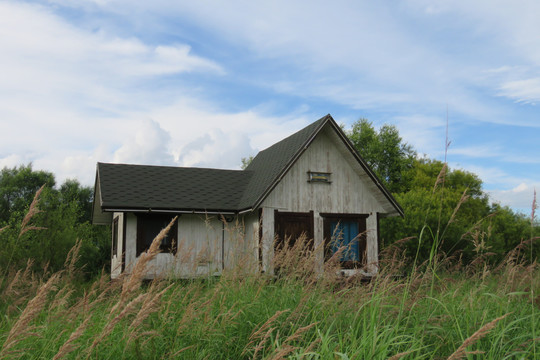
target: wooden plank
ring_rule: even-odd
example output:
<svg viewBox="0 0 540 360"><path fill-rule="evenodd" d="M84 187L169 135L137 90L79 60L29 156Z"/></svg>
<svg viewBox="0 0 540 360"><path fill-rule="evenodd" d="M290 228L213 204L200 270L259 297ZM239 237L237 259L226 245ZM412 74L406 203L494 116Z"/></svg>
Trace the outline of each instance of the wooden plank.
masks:
<svg viewBox="0 0 540 360"><path fill-rule="evenodd" d="M315 211L314 224L314 244L321 244L323 240L322 219L320 213L327 214L364 214L366 221L366 261L370 270L377 270L377 228L376 213L387 213L388 201L349 152L336 145L335 139L324 130L314 140L264 201L262 205L267 212L277 209L281 212L304 212ZM331 183L308 183L308 171L331 173ZM266 213L263 237L268 244L271 223ZM262 260L266 264L271 262L271 252L267 251L268 258ZM321 245L321 253L317 255L322 259L323 255Z"/></svg>
<svg viewBox="0 0 540 360"><path fill-rule="evenodd" d="M308 148L291 168L274 190L263 202L263 206L297 212L303 212L314 210L321 212L360 213L381 212L385 211L379 200L373 195L373 191L370 187L371 180L361 178L353 166L356 161L352 155L344 156L326 134L322 131ZM323 183L308 183L308 171L315 171L331 173L331 184Z"/></svg>
<svg viewBox="0 0 540 360"><path fill-rule="evenodd" d="M274 250L273 244L274 242L274 208L263 207L262 210L262 238L261 242L262 246L262 268L263 272L269 273L273 273L273 269L271 267L271 262L273 258Z"/></svg>

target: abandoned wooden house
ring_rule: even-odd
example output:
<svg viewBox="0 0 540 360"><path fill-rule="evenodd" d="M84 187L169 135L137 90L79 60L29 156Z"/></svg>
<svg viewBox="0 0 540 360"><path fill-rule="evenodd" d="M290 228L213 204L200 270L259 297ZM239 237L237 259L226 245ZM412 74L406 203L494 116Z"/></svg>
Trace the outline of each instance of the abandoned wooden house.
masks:
<svg viewBox="0 0 540 360"><path fill-rule="evenodd" d="M341 247L348 247L348 251L339 254L344 271L372 274L377 272L379 241L379 218L387 216L403 215L403 210L351 144L347 137L331 116L327 115L299 131L258 153L245 170L236 170L97 163L93 210L93 224L112 224L112 278L118 277L123 271L129 273L140 254L147 249L156 235L174 216L179 215L173 228L161 244L161 251L147 269L147 278L165 275L188 277L215 275L239 265L240 261L252 271L273 272L273 258L275 249L283 244L284 239L295 239L303 233L313 240L313 248L318 249L317 264L321 269L326 260Z"/></svg>

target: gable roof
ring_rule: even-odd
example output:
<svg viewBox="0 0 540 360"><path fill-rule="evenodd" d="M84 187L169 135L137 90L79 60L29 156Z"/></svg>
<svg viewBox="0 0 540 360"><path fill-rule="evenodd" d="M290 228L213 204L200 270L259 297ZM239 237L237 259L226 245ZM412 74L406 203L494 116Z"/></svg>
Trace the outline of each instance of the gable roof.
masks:
<svg viewBox="0 0 540 360"><path fill-rule="evenodd" d="M404 215L402 208L389 191L371 169L352 144L346 135L329 113L320 119L281 141L258 153L246 169L254 173L240 204L244 208L256 209L273 189L321 131L327 127L331 128L334 134L346 148L345 152L350 152L365 174L372 180L376 190L389 202L388 215Z"/></svg>
<svg viewBox="0 0 540 360"><path fill-rule="evenodd" d="M101 221L108 221L103 218L103 211L144 211L237 213L256 209L273 189L319 133L325 128L329 127L346 153L350 152L363 172L371 179L372 187L386 204L387 214L403 216L403 211L395 199L371 170L330 115L327 115L259 153L245 170L229 170L160 166L116 164L98 163L96 175L96 189L94 193L94 223L101 214Z"/></svg>

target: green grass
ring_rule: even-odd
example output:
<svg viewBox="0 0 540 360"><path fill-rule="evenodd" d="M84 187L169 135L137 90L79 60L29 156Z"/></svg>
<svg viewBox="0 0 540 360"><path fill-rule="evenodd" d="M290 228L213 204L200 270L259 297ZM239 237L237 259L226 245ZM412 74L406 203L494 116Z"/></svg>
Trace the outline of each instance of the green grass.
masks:
<svg viewBox="0 0 540 360"><path fill-rule="evenodd" d="M69 272L63 272L47 290L45 283L50 274L40 279L30 273L7 276L0 289L0 334L1 358L52 359L80 326L79 332L63 351L62 358L119 359L158 359L175 357L181 359L385 359L393 357L407 359L435 359L448 358L464 343L471 343L457 358L482 359L538 358L537 335L540 278L536 264L525 266L508 261L497 269L475 273L461 269L439 272L436 277L428 271L419 271L406 278L396 279L384 273L368 284L355 279L336 279L329 275L274 278L226 273L223 277L187 281L161 280L146 284L139 283L131 292L122 289L122 285L134 279L127 277L120 281L110 282L106 275L82 286L74 282ZM40 304L34 301L39 290L46 293ZM11 333L23 321L27 321L23 328L7 340ZM506 315L479 334L473 335L492 321ZM31 319L25 318L30 312L29 306L34 307Z"/></svg>

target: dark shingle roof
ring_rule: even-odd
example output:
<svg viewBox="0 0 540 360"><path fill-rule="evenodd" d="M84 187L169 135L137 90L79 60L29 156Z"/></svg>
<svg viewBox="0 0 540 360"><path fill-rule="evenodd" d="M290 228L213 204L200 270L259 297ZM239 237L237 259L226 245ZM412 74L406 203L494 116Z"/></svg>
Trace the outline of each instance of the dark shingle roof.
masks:
<svg viewBox="0 0 540 360"><path fill-rule="evenodd" d="M210 211L227 210L235 210L251 177L252 173L238 170L228 170L139 165L114 164L98 163L98 175L100 186L102 205L103 210L111 209L196 210Z"/></svg>
<svg viewBox="0 0 540 360"><path fill-rule="evenodd" d="M399 205L388 191L381 183L353 147L329 114L281 141L258 153L246 170L232 170L155 166L98 163L96 192L100 192L99 198L102 211L111 211L115 209L130 210L150 210L238 212L257 208L267 195L276 185L323 127L329 122L340 136L366 172L398 213L403 214Z"/></svg>

